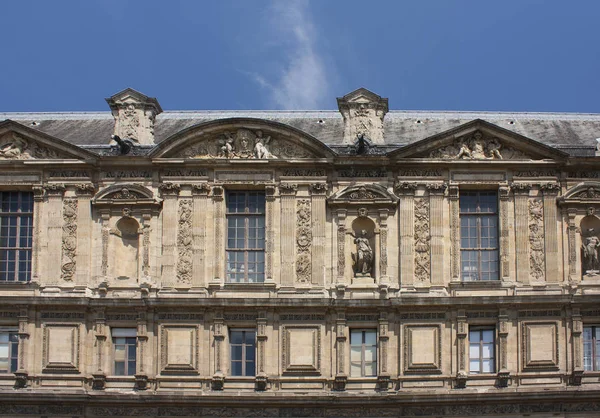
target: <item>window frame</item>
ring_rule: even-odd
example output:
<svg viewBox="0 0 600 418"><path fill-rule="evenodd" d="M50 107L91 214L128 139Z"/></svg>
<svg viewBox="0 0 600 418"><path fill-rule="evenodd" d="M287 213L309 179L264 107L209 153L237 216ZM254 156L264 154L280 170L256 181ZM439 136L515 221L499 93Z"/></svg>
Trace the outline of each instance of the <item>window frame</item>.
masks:
<svg viewBox="0 0 600 418"><path fill-rule="evenodd" d="M264 283L266 275L266 194L264 190L227 190L226 195L226 230L227 230L225 247L226 263L225 275L227 284L247 284ZM244 195L244 211L231 210L235 205L232 201L234 195ZM230 220L239 219L243 220L243 227L235 226L230 226ZM242 230L243 237L243 247L236 246L239 240L238 231ZM253 196L257 198L255 210L251 211L251 200ZM251 241L259 245L255 247L249 246ZM243 262L237 257L243 253ZM251 237L251 232L254 228L255 235ZM229 238L233 229L233 237ZM232 270L231 265L237 266ZM242 265L241 272L238 266ZM254 269L249 268L254 265ZM249 259L253 256L254 260ZM233 246L229 245L233 242Z"/></svg>
<svg viewBox="0 0 600 418"><path fill-rule="evenodd" d="M500 280L500 217L499 196L497 190L484 189L486 190L461 190L459 194L459 217L460 271L461 282L496 282ZM463 228L471 228L470 224L463 227L463 219L475 219L475 228L477 244L475 247L471 247L463 246L463 240L473 237L463 236ZM481 200L482 196L491 196L492 194L495 198L495 206L493 211L481 211ZM476 271L465 272L465 262L472 263L471 260L466 261L464 257L467 252L472 253L476 253L477 257L476 264ZM482 246L482 240L487 239L488 243L493 239L484 237L482 232L485 228L495 230L494 247L486 247ZM474 196L476 199L476 204L475 211L467 211L462 199L468 196ZM495 260L495 270L482 271L484 263L493 263ZM495 227L491 227L483 225L483 219L490 218L495 220ZM486 253L496 257L494 261L484 261L482 255ZM483 275L495 276L492 278L482 278Z"/></svg>
<svg viewBox="0 0 600 418"><path fill-rule="evenodd" d="M256 377L256 365L257 343L257 328L230 328L228 333L229 341L229 353L230 357L229 372L230 376L235 377ZM242 332L242 343L234 345L232 335L235 332ZM239 360L234 358L233 350L237 346L241 346L241 357ZM241 374L234 374L233 362L241 362ZM246 333L251 331L254 335L251 345L246 342ZM252 348L254 353L253 356L253 360L249 361L247 358L247 352L248 346ZM249 375L247 369L248 363L253 363L254 372Z"/></svg>
<svg viewBox="0 0 600 418"><path fill-rule="evenodd" d="M19 356L19 343L18 328L0 328L0 335L8 335L8 341L5 343L0 341L0 345L7 344L8 357L5 357L8 367L5 371L0 369L0 374L9 374L14 373L18 370L19 366L18 362ZM11 342L11 338L13 339Z"/></svg>
<svg viewBox="0 0 600 418"><path fill-rule="evenodd" d="M349 352L350 368L350 377L378 377L378 350L379 346L378 341L378 330L375 328L350 328L350 348ZM352 374L353 367L352 366L355 362L352 361L352 353L354 347L360 347L361 351L361 357L360 366L361 370L360 375L356 375ZM374 361L366 361L365 356L367 346L374 348ZM352 337L354 333L358 333L361 332L361 344L352 344ZM366 332L373 333L375 342L374 344L366 344ZM367 364L371 364L375 370L374 374L367 374L366 371Z"/></svg>
<svg viewBox="0 0 600 418"><path fill-rule="evenodd" d="M600 325L584 325L583 329L582 338L582 344L583 366L585 372L600 372ZM591 348L590 369L586 368L586 343L587 341L591 344ZM591 330L592 334L592 338L591 340L586 340L586 330Z"/></svg>
<svg viewBox="0 0 600 418"><path fill-rule="evenodd" d="M125 327L113 327L111 330L112 352L112 371L114 376L135 376L137 373L137 350L138 346L137 329L132 327L131 328ZM117 346L124 346L125 357L123 361L117 360ZM123 373L117 373L117 363L124 363L123 368ZM132 346L135 354L133 359L129 358L129 351ZM117 342L116 338L126 340L123 342ZM130 367L133 366L133 373L130 373Z"/></svg>
<svg viewBox="0 0 600 418"><path fill-rule="evenodd" d="M34 204L33 192L29 191L1 190L0 193L0 283L27 283L31 281L32 274L33 252ZM17 211L12 211L9 203L9 211L5 212L1 209L5 194L11 196L16 196L17 200ZM10 237L10 232L11 225L6 226L9 230L5 238L3 235L4 227L4 218L15 218L14 233L14 237ZM29 199L30 210L24 210L23 195L27 195ZM24 279L19 278L22 272L21 263L25 263ZM8 245L10 239L14 239L16 245ZM24 238L29 245L22 246L21 243ZM22 225L24 219L29 219L27 225ZM14 263L14 267L10 270L9 263ZM7 245L3 246L1 242L6 240ZM10 261L11 253L15 254L11 256L15 259ZM21 260L24 254L26 260ZM23 234L23 230L28 231Z"/></svg>
<svg viewBox="0 0 600 418"><path fill-rule="evenodd" d="M469 375L487 375L494 374L498 371L497 364L497 329L495 325L479 325L475 326L469 326L468 353ZM471 358L471 346L474 344L470 334L476 332L480 334L477 342L479 354L478 358ZM484 344L491 344L492 350L492 357L483 357L483 348ZM490 343L483 340L483 331L492 331L492 342ZM486 360L491 360L492 370L484 372L482 371L484 362ZM471 362L474 360L478 361L479 367L478 371L471 370Z"/></svg>

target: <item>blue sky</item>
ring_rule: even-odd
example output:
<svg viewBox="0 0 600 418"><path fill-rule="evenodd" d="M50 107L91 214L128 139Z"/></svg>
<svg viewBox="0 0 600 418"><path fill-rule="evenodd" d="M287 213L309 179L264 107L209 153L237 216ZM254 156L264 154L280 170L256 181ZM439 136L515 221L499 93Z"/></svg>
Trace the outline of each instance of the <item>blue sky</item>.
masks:
<svg viewBox="0 0 600 418"><path fill-rule="evenodd" d="M335 98L362 86L390 99L390 109L536 111L600 113L600 1L525 0L387 1L369 0L277 0L163 1L91 0L35 1L2 1L0 81L0 111L82 111L109 110L103 99L129 86L158 99L164 110L221 109L337 109Z"/></svg>

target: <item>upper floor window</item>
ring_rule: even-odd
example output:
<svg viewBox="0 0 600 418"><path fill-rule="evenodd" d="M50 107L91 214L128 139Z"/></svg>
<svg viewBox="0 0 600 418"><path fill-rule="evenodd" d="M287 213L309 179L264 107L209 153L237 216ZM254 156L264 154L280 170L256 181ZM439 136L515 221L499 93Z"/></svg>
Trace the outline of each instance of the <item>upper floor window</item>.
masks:
<svg viewBox="0 0 600 418"><path fill-rule="evenodd" d="M583 338L584 368L585 371L600 371L600 326L584 326Z"/></svg>
<svg viewBox="0 0 600 418"><path fill-rule="evenodd" d="M364 377L377 376L377 333L375 329L352 329L350 335L351 355L350 362L350 372L351 376Z"/></svg>
<svg viewBox="0 0 600 418"><path fill-rule="evenodd" d="M497 193L493 191L461 191L459 203L460 209L461 273L463 281L486 281L499 279L498 210Z"/></svg>
<svg viewBox="0 0 600 418"><path fill-rule="evenodd" d="M469 369L471 374L490 373L495 373L495 327L476 327L469 330Z"/></svg>
<svg viewBox="0 0 600 418"><path fill-rule="evenodd" d="M32 192L2 191L0 195L0 281L7 282L25 282L30 280L31 276L32 244L33 212L33 196Z"/></svg>
<svg viewBox="0 0 600 418"><path fill-rule="evenodd" d="M0 331L0 373L13 373L17 371L18 363L18 335L16 330L12 331Z"/></svg>
<svg viewBox="0 0 600 418"><path fill-rule="evenodd" d="M136 328L113 328L112 333L114 352L114 374L120 376L133 376L136 372L136 353L137 345Z"/></svg>
<svg viewBox="0 0 600 418"><path fill-rule="evenodd" d="M263 282L265 277L265 192L245 191L229 191L226 196L227 208L227 245L226 249L227 263L227 281L231 283L250 283Z"/></svg>

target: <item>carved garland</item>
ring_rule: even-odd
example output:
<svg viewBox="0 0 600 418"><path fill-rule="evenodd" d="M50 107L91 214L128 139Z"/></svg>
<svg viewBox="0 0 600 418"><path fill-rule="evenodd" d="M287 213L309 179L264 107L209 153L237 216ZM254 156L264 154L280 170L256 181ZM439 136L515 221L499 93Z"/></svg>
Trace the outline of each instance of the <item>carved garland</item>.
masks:
<svg viewBox="0 0 600 418"><path fill-rule="evenodd" d="M296 262L296 271L297 281L300 283L311 283L311 273L312 269L311 262L311 246L312 242L311 219L311 207L309 199L302 199L297 201L297 208L296 213L297 217L296 234L297 251Z"/></svg>
<svg viewBox="0 0 600 418"><path fill-rule="evenodd" d="M415 245L415 276L419 281L424 282L428 280L430 276L430 248L429 203L427 199L423 198L415 199L415 231L414 235Z"/></svg>
<svg viewBox="0 0 600 418"><path fill-rule="evenodd" d="M192 269L192 200L188 199L184 199L179 201L179 219L177 243L178 253L177 276L178 282L187 284L191 283Z"/></svg>
<svg viewBox="0 0 600 418"><path fill-rule="evenodd" d="M533 199L529 201L529 230L530 252L530 275L535 280L542 280L544 276L545 257L544 252L544 238L543 215L543 201L538 199Z"/></svg>
<svg viewBox="0 0 600 418"><path fill-rule="evenodd" d="M78 202L74 199L65 199L63 202L63 219L64 223L62 229L62 265L61 269L62 273L61 278L64 280L71 281L75 273L76 265L77 229L77 214Z"/></svg>

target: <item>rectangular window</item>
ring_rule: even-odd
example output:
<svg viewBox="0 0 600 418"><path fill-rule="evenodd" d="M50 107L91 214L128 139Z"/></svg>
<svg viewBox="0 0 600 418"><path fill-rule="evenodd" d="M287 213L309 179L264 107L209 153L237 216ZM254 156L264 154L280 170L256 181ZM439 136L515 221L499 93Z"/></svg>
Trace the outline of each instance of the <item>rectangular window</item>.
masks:
<svg viewBox="0 0 600 418"><path fill-rule="evenodd" d="M227 245L226 249L227 261L227 281L231 283L253 283L264 282L265 273L265 196L264 192L237 191L228 191L227 196Z"/></svg>
<svg viewBox="0 0 600 418"><path fill-rule="evenodd" d="M497 193L492 191L461 191L459 200L460 212L461 267L462 281L482 281L499 280L498 210Z"/></svg>
<svg viewBox="0 0 600 418"><path fill-rule="evenodd" d="M600 371L600 326L584 326L583 339L584 367L584 371Z"/></svg>
<svg viewBox="0 0 600 418"><path fill-rule="evenodd" d="M29 192L3 191L0 195L0 282L26 282L30 280L31 276L32 244L33 212L33 194Z"/></svg>
<svg viewBox="0 0 600 418"><path fill-rule="evenodd" d="M231 351L231 376L255 376L256 332L254 329L246 329L244 330L231 330L229 334Z"/></svg>
<svg viewBox="0 0 600 418"><path fill-rule="evenodd" d="M350 335L350 351L350 376L365 377L377 376L377 333L375 329L352 329Z"/></svg>
<svg viewBox="0 0 600 418"><path fill-rule="evenodd" d="M495 373L495 328L491 327L482 328L478 327L469 329L469 356L470 374L491 373Z"/></svg>
<svg viewBox="0 0 600 418"><path fill-rule="evenodd" d="M18 365L18 343L19 341L17 331L0 331L0 373L13 373L17 371Z"/></svg>
<svg viewBox="0 0 600 418"><path fill-rule="evenodd" d="M114 375L121 376L132 376L136 374L136 353L137 345L136 328L112 328L112 334L114 350Z"/></svg>

